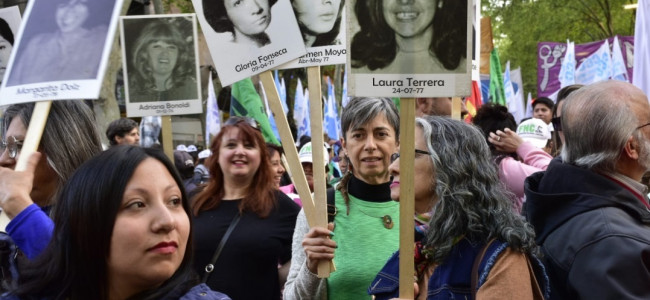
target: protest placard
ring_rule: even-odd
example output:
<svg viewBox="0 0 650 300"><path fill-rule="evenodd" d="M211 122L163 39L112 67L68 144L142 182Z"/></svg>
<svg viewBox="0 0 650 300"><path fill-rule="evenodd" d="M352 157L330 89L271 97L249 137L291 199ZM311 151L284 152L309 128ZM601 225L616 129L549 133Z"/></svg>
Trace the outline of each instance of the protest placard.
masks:
<svg viewBox="0 0 650 300"><path fill-rule="evenodd" d="M177 14L175 15L161 15L130 17L122 17L120 22L126 96L126 104L127 116L131 117L161 115L174 115L202 113L201 92L199 84L200 75L199 71L196 23L194 14Z"/></svg>
<svg viewBox="0 0 650 300"><path fill-rule="evenodd" d="M1 105L38 101L68 99L94 99L98 98L113 39L119 13L122 6L122 0L113 1L105 0L86 1L66 0L35 0L29 2L25 11L25 20L21 25L0 91Z"/></svg>
<svg viewBox="0 0 650 300"><path fill-rule="evenodd" d="M471 0L455 1L412 1L406 4L396 1L390 2L385 6L377 5L378 0L358 1L352 6L348 6L348 56L351 68L351 75L349 80L348 94L356 96L413 97L438 97L469 96L471 88L472 26ZM378 18L371 16L383 16Z"/></svg>

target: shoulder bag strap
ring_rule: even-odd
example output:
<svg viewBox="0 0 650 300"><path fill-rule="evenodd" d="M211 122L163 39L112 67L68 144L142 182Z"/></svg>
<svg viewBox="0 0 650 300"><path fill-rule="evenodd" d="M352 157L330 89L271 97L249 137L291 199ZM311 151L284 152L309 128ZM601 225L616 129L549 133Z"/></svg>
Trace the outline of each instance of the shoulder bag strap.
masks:
<svg viewBox="0 0 650 300"><path fill-rule="evenodd" d="M476 300L476 295L478 288L477 283L478 285L478 272L479 266L484 257L487 250L490 246L495 240L496 239L491 239L479 252L479 253L475 259L472 269L471 278L471 287L472 299Z"/></svg>
<svg viewBox="0 0 650 300"><path fill-rule="evenodd" d="M242 216L238 213L231 222L228 228L223 237L219 243L213 256L210 263L205 266L205 272L202 279L202 283L206 283L210 275L214 270L214 265L219 257L222 250L227 240L232 232Z"/></svg>

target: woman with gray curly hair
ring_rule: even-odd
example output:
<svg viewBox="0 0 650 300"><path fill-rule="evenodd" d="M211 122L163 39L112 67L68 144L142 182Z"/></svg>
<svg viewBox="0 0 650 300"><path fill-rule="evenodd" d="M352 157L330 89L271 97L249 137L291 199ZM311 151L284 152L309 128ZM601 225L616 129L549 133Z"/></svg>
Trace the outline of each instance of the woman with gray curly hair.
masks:
<svg viewBox="0 0 650 300"><path fill-rule="evenodd" d="M531 263L538 266L538 261L533 254L536 250L533 229L522 217L513 213L510 201L511 195L499 180L497 171L481 132L473 126L443 117L416 118L415 151L415 176L416 246L416 275L419 291L418 299L436 299L441 295L451 298L494 299L539 299L549 286L543 284L541 291L533 276ZM375 295L377 299L388 299L396 296L398 291L398 256L396 252L387 263L370 286L369 293ZM394 154L389 168L393 177L391 188L391 198L399 200L400 179L399 154ZM542 271L537 279L545 279ZM473 274L478 280L473 283Z"/></svg>

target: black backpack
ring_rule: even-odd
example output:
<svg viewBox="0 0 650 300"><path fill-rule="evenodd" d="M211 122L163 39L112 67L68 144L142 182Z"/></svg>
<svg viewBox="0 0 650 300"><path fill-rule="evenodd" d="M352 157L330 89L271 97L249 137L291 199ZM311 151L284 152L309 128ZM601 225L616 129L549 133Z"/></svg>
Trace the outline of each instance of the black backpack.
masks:
<svg viewBox="0 0 650 300"><path fill-rule="evenodd" d="M27 262L27 258L15 244L12 238L6 232L0 232L0 292L3 293L15 289L18 285L19 271L21 266L22 266Z"/></svg>

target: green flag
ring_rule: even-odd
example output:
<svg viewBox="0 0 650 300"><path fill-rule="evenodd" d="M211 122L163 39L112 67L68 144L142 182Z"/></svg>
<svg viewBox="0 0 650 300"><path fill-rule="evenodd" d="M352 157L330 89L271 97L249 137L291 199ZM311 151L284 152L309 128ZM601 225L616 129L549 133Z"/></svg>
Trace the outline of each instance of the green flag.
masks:
<svg viewBox="0 0 650 300"><path fill-rule="evenodd" d="M233 83L231 89L230 116L247 116L255 119L260 125L262 134L266 142L269 142L277 145L281 145L273 133L261 98L257 92L250 78Z"/></svg>
<svg viewBox="0 0 650 300"><path fill-rule="evenodd" d="M506 106L506 102L504 89L503 82L503 74L497 49L493 48L491 52L490 59L490 78L489 93L491 98L490 102L491 102Z"/></svg>

